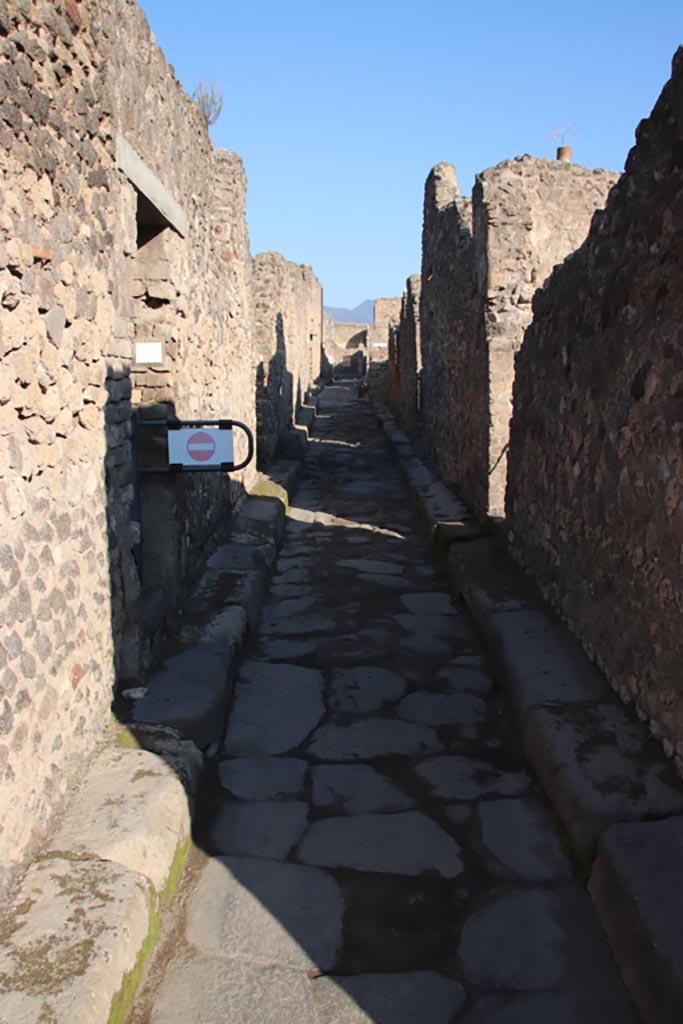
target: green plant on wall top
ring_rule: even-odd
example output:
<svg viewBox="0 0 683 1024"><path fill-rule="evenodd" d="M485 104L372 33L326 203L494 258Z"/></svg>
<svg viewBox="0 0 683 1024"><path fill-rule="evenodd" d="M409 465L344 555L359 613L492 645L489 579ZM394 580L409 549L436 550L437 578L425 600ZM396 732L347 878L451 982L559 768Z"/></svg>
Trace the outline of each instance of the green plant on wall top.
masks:
<svg viewBox="0 0 683 1024"><path fill-rule="evenodd" d="M217 86L212 82L197 82L192 98L199 108L206 122L207 128L214 124L218 119L222 111L224 99L223 90Z"/></svg>

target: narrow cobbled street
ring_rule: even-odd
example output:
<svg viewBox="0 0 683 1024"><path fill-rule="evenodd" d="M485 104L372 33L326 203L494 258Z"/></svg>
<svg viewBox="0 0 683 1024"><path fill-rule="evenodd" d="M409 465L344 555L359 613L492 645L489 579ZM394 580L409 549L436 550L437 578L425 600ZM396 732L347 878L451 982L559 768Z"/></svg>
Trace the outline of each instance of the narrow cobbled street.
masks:
<svg viewBox="0 0 683 1024"><path fill-rule="evenodd" d="M637 1021L586 892L584 876L526 766L512 721L467 614L452 598L367 402L349 385L326 388L258 633L244 651L223 746L208 763L198 809L194 851L152 966L132 1013L133 1024L528 1024L632 1024Z"/></svg>

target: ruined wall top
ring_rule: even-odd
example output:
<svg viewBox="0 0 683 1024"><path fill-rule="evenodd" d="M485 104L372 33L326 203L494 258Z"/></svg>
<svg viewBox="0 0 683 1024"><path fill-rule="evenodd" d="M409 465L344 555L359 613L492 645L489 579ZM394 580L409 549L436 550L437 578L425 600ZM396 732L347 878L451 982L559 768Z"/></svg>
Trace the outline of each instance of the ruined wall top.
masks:
<svg viewBox="0 0 683 1024"><path fill-rule="evenodd" d="M460 197L460 189L457 181L456 170L452 163L442 162L433 167L427 178L425 188L425 203L441 208L451 204L456 198Z"/></svg>
<svg viewBox="0 0 683 1024"><path fill-rule="evenodd" d="M380 334L385 335L389 324L397 324L400 318L401 304L401 297L400 297L382 298L375 299L374 304L374 314L373 327L375 332Z"/></svg>

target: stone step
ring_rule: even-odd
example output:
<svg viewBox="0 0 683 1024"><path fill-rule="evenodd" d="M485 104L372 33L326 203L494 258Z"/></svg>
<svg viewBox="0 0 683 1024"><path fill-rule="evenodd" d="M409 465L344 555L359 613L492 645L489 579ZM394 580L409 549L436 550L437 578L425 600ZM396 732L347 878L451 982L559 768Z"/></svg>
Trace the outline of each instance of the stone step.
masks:
<svg viewBox="0 0 683 1024"><path fill-rule="evenodd" d="M625 981L636 1002L645 1024L678 1024L683 1018L683 934L680 927L683 914L683 887L681 883L681 865L683 861L683 817L676 816L664 821L644 822L613 826L603 834L590 881L589 888Z"/></svg>

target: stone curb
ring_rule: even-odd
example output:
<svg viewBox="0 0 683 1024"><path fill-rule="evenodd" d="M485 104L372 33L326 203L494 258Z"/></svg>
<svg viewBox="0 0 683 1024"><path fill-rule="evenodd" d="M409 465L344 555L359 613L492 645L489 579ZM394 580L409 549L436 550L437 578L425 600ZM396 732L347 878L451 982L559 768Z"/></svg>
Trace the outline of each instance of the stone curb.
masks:
<svg viewBox="0 0 683 1024"><path fill-rule="evenodd" d="M271 569L284 534L286 511L301 474L301 463L281 462L259 480L235 512L229 543L213 553L190 604L191 608L164 664L149 676L143 698L132 701L132 724L115 727L91 760L41 855L32 863L4 911L0 941L0 1024L38 1024L46 1020L77 1024L117 1024L124 1022L143 968L159 934L161 912L177 886L191 843L192 806L204 759L200 747L208 747L221 738L239 651L248 629L257 624Z"/></svg>
<svg viewBox="0 0 683 1024"><path fill-rule="evenodd" d="M167 648L167 657L146 681L145 693L132 703L131 713L133 723L161 723L177 729L204 751L219 742L222 735L240 651L248 630L257 624L271 571L284 535L288 502L295 490L301 473L301 461L277 463L267 476L262 476L236 510L228 542L217 548L207 561L207 567L187 605L182 624L175 639Z"/></svg>
<svg viewBox="0 0 683 1024"><path fill-rule="evenodd" d="M446 563L453 590L463 598L487 644L523 733L524 749L550 802L564 825L581 860L592 869L589 890L623 976L647 1024L662 1024L683 1019L683 946L678 925L683 914L683 885L680 868L683 845L683 783L636 713L621 702L568 629L548 611L497 540L463 514L460 522L441 522L438 511L448 505L435 497L434 476L415 456L408 437L397 428L388 410L376 403L374 411L416 503ZM461 505L453 495L453 512Z"/></svg>
<svg viewBox="0 0 683 1024"><path fill-rule="evenodd" d="M159 934L159 913L174 891L190 846L191 807L203 758L195 746L171 730L162 728L133 730L120 727L112 731L89 764L59 824L39 857L34 860L4 913L0 954L0 1021L4 1024L37 1024L45 1020L83 1024L113 1024L124 1019L141 970Z"/></svg>

